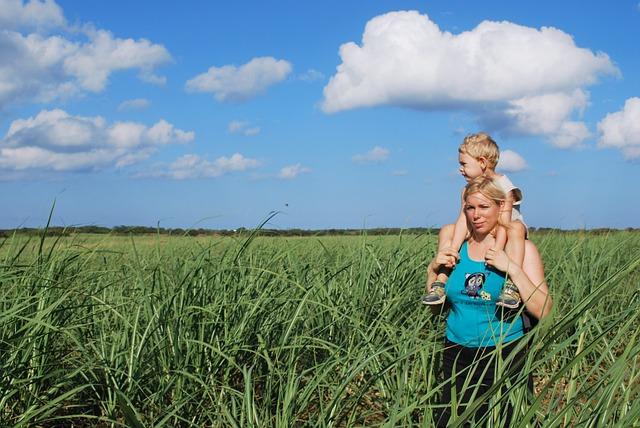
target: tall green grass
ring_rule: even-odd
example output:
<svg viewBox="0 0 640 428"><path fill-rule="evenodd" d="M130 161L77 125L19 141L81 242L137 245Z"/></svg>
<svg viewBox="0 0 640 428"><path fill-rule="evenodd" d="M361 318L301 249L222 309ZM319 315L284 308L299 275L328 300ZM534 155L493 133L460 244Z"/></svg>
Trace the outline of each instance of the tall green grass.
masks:
<svg viewBox="0 0 640 428"><path fill-rule="evenodd" d="M442 383L440 363L444 322L418 303L427 264L435 249L435 236L268 238L253 234L237 238L103 237L82 235L59 239L45 236L38 240L15 236L4 240L0 249L0 426L123 426L146 427L432 426L435 408ZM514 383L503 377L489 395L493 408L481 421L492 426L505 425L500 405L509 401L515 406L514 426L639 426L640 414L640 234L620 232L602 236L585 233L532 236L542 253L555 306L553 314L526 337L530 346L524 372L534 375L536 395L528 397L525 374ZM475 411L473 404L451 424L458 426Z"/></svg>

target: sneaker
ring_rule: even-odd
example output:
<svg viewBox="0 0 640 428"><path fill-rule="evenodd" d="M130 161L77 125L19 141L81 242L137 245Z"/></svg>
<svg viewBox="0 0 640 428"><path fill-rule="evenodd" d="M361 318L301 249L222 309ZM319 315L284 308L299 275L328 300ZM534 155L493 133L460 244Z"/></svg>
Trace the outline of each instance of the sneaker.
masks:
<svg viewBox="0 0 640 428"><path fill-rule="evenodd" d="M512 309L518 308L521 302L521 298L517 287L513 283L510 279L507 279L503 288L497 300L496 305Z"/></svg>
<svg viewBox="0 0 640 428"><path fill-rule="evenodd" d="M439 305L445 302L446 297L445 290L445 284L439 281L436 281L431 284L431 291L427 294L422 297L421 302L426 305Z"/></svg>

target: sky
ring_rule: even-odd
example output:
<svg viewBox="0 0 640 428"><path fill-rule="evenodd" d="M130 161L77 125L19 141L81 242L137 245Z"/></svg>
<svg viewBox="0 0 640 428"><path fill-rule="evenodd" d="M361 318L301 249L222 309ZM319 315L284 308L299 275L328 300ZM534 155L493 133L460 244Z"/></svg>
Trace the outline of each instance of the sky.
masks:
<svg viewBox="0 0 640 428"><path fill-rule="evenodd" d="M501 147L499 169L523 191L522 213L528 226L570 228L640 228L640 205L636 188L640 180L640 1L406 1L402 0L338 1L154 1L0 0L0 187L4 200L0 214L0 228L43 227L55 200L52 223L59 226L124 225L224 229L256 226L273 211L279 212L266 227L285 229L400 227L436 227L456 220L464 181L458 172L457 149L466 134L488 131Z"/></svg>

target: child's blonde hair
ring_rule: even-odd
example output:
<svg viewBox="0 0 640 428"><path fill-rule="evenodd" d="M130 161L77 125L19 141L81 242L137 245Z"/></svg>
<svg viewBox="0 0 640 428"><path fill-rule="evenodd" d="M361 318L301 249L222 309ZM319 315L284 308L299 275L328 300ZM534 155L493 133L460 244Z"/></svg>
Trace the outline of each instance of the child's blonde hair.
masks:
<svg viewBox="0 0 640 428"><path fill-rule="evenodd" d="M487 162L487 167L494 170L499 160L499 149L497 143L491 138L489 134L482 132L474 134L471 134L465 137L462 144L459 147L459 153L467 154L475 159L484 158Z"/></svg>

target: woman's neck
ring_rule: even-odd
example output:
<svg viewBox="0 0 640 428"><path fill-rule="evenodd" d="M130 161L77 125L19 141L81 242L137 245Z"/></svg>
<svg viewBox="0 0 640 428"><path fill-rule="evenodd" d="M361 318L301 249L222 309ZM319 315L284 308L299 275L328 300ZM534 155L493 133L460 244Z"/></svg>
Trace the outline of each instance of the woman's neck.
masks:
<svg viewBox="0 0 640 428"><path fill-rule="evenodd" d="M481 246L491 246L495 243L495 239L490 233L484 234L482 234L472 233L469 239L468 243L473 245L474 244Z"/></svg>
<svg viewBox="0 0 640 428"><path fill-rule="evenodd" d="M484 261L487 250L493 247L495 243L495 240L492 235L489 234L480 236L472 234L467 243L467 253L469 258L474 261Z"/></svg>

